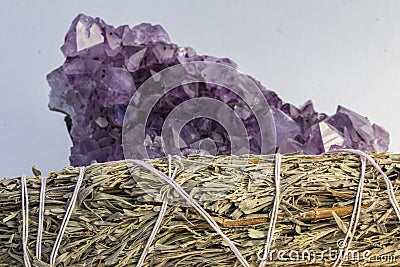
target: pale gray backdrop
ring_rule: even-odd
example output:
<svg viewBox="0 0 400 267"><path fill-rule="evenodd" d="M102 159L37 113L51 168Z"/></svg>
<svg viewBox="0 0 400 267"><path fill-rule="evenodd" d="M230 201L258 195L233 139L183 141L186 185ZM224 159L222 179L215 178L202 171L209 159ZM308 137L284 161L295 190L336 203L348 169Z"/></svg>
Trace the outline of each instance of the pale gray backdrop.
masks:
<svg viewBox="0 0 400 267"><path fill-rule="evenodd" d="M31 165L35 165L45 173L59 169L68 164L70 142L61 114L48 111L47 107L49 88L44 76L63 62L63 56L59 50L71 21L80 12L103 18L107 23L115 25L125 24L134 25L144 22L159 23L169 32L172 41L180 45L191 46L201 53L234 59L238 64L240 70L257 78L267 87L276 91L284 100L299 105L311 98L318 110L331 114L341 104L369 117L372 121L384 126L391 134L391 151L400 152L399 96L400 78L400 1L394 0L359 1L334 0L326 1L316 0L236 1L230 0L174 1L80 1L36 1L2 0L0 4L0 146L1 150L0 177L14 177L23 172L30 174Z"/></svg>

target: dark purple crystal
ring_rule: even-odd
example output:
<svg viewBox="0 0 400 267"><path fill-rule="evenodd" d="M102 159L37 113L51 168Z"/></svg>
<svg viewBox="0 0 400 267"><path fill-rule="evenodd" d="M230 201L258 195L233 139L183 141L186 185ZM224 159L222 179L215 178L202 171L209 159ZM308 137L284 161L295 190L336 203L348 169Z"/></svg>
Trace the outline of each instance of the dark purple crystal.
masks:
<svg viewBox="0 0 400 267"><path fill-rule="evenodd" d="M198 61L217 62L236 69L236 64L229 59L198 55L192 48L184 47L171 43L168 35L161 26L144 23L131 28L125 25L114 28L98 18L93 18L83 15L77 15L66 35L65 42L61 49L66 59L63 65L49 74L47 79L51 88L49 108L66 114L69 132L73 142L70 159L73 166L124 159L122 145L122 130L124 118L130 100L137 90L146 80L165 68L183 63ZM383 128L375 124L371 125L368 119L346 108L339 106L337 112L331 116L316 112L311 101L306 102L302 107L296 107L288 103L284 103L275 92L268 90L252 77L248 76L262 92L270 107L276 126L276 144L271 152L290 153L299 151L305 154L318 154L336 148L352 148L368 151L384 152L388 149L389 135ZM146 137L144 144L150 157L164 156L161 129L169 113L177 106L192 98L207 97L219 100L231 108L244 125L250 145L250 153L259 154L261 138L259 125L250 107L241 100L239 96L228 89L214 84L197 83L182 85L162 96L154 107L145 126ZM230 154L231 145L227 131L216 121L209 118L196 118L187 123L180 132L178 146L183 154L196 153L204 146L215 155ZM208 79L223 79L228 83L238 83L235 79L227 73L222 73L211 69L203 70L188 67L187 75L207 75ZM142 127L140 124L131 127Z"/></svg>

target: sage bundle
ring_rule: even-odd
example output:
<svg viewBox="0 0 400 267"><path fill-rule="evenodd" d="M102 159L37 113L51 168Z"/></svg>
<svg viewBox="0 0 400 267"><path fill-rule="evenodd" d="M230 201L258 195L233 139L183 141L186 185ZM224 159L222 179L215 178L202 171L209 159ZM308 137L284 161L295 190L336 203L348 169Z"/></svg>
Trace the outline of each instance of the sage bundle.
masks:
<svg viewBox="0 0 400 267"><path fill-rule="evenodd" d="M132 160L94 164L85 168L69 167L50 173L48 177L42 177L38 171L34 177L21 178L5 178L0 181L0 266L14 266L27 265L28 261L34 266L136 266L139 262L143 266L237 266L244 265L232 249L234 245L248 266L300 266L304 265L321 266L395 266L399 265L400 221L384 178L390 179L395 202L399 195L400 154L371 154L383 173L367 161L363 163L359 156L347 153L308 156L295 154L282 155L279 165L279 185L276 179L276 157L272 155L218 156L195 156L151 159L145 162L180 186L200 207L194 207L176 190L152 172ZM217 226L213 226L198 210L203 209ZM216 227L229 239L231 245L216 231ZM358 216L354 216L355 206L359 211ZM360 190L361 176L364 182ZM268 252L264 258L267 245Z"/></svg>

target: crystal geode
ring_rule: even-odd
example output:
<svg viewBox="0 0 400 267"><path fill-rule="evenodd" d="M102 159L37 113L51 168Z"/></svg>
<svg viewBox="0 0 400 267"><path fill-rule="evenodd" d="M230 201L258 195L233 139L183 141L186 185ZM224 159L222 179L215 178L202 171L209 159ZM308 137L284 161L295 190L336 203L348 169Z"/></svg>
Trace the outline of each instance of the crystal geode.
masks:
<svg viewBox="0 0 400 267"><path fill-rule="evenodd" d="M81 14L74 19L61 49L66 59L62 66L48 74L47 79L51 88L49 108L65 114L67 125L73 144L71 150L70 163L75 166L87 165L93 162L103 162L124 159L122 145L122 130L125 113L130 100L138 88L148 79L161 70L178 64L197 61L215 62L236 68L236 64L231 59L199 55L191 48L179 46L171 42L168 35L161 26L144 23L132 28L125 25L114 28L98 18L92 18ZM262 92L268 103L275 121L276 133L276 147L271 152L289 153L298 151L307 154L319 154L335 148L351 148L367 151L383 152L388 150L389 135L382 127L370 123L367 118L339 105L336 113L331 116L316 112L311 101L306 102L302 107L296 107L288 103L284 103L273 91L268 90L252 77L248 76ZM149 152L150 157L164 156L162 149L161 130L164 122L174 107L190 99L201 97L209 97L222 101L230 107L242 121L248 134L250 153L261 154L259 126L248 106L244 105L236 94L212 84L191 84L177 87L163 96L152 111L149 121L145 124L146 138L145 145ZM229 136L225 129L217 122L208 118L197 118L187 123L180 133L181 143L180 151L185 155L198 151L201 140L210 139L214 142L214 154L220 155L229 154L231 147ZM224 73L213 73L218 76Z"/></svg>

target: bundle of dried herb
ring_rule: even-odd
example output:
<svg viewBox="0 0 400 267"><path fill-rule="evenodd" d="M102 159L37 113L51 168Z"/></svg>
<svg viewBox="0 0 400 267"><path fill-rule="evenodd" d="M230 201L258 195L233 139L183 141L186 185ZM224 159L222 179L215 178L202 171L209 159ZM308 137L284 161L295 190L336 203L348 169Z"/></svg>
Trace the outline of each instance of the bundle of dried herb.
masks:
<svg viewBox="0 0 400 267"><path fill-rule="evenodd" d="M144 266L240 266L240 263L224 241L194 209L181 200L177 194L159 181L150 172L131 162L122 161L88 166L77 199L76 205L65 231L55 264L59 266L134 266L138 261L158 217L164 192L168 192L170 202L158 232L145 260ZM316 156L286 155L282 157L279 213L267 266L333 265L348 229L360 177L360 159L356 155L342 154ZM275 192L273 155L239 157L227 156L210 157L198 156L172 160L178 171L174 178L193 198L197 200L219 225L224 233L233 242L250 265L258 267L263 254ZM367 165L362 200L362 210L348 256L344 261L343 266L363 265L368 266L397 266L400 261L400 224L391 204L381 175L371 165ZM38 227L39 198L41 183L40 174L27 180L29 203L29 222L28 251L30 259L34 266L48 266L53 247L79 174L79 168L67 167L60 171L50 173L46 184L45 208L40 261L35 255ZM22 234L21 179L4 178L0 182L0 266L14 266L23 264ZM391 180L397 198L400 181L400 155L388 154L373 154L374 158ZM155 167L168 175L169 169L168 159L162 158L147 161Z"/></svg>

